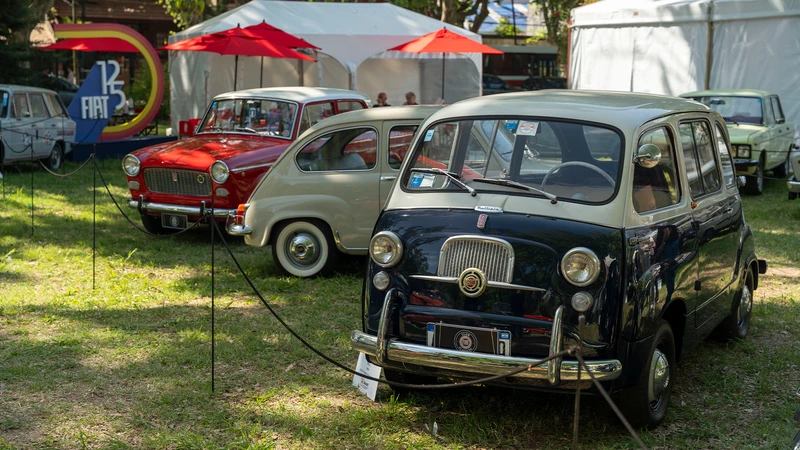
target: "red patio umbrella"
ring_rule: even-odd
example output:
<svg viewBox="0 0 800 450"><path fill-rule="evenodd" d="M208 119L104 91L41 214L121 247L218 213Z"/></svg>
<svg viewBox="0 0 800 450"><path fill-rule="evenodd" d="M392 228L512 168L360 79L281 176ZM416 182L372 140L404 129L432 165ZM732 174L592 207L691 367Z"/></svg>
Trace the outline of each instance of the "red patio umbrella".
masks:
<svg viewBox="0 0 800 450"><path fill-rule="evenodd" d="M493 54L503 54L503 52L489 46L479 43L459 34L449 31L444 28L401 45L388 49L392 51L398 51L410 53L442 53L442 100L444 100L444 95L445 87L444 83L445 73L445 53L470 53Z"/></svg>
<svg viewBox="0 0 800 450"><path fill-rule="evenodd" d="M68 50L88 52L112 52L139 53L138 49L126 41L116 38L71 38L62 40L53 44L39 48L42 50Z"/></svg>
<svg viewBox="0 0 800 450"><path fill-rule="evenodd" d="M270 42L279 44L291 48L303 48L316 50L320 50L320 48L298 37L292 35L281 30L262 21L261 23L243 28L243 30L250 32ZM263 86L263 56L261 60L260 86ZM297 67L301 77L302 77L301 67ZM298 65L302 64L298 61Z"/></svg>
<svg viewBox="0 0 800 450"><path fill-rule="evenodd" d="M282 45L275 44L258 37L254 33L237 28L189 39L171 44L160 48L162 50L195 51L201 51L217 53L223 55L235 55L234 84L234 90L236 90L238 65L238 56L255 56L296 59L310 61L316 61L312 58Z"/></svg>

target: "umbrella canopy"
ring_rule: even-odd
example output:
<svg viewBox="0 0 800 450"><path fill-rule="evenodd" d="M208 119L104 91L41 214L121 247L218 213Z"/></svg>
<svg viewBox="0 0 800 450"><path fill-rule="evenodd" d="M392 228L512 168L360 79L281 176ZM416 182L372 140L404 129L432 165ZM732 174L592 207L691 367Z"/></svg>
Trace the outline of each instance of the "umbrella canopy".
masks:
<svg viewBox="0 0 800 450"><path fill-rule="evenodd" d="M126 41L116 38L71 38L62 40L53 44L39 48L42 50L69 50L87 52L112 52L139 53L138 49Z"/></svg>
<svg viewBox="0 0 800 450"><path fill-rule="evenodd" d="M503 52L491 47L477 42L471 39L443 28L443 29L430 33L406 43L389 49L390 50L411 53L471 53L494 54L503 54Z"/></svg>
<svg viewBox="0 0 800 450"><path fill-rule="evenodd" d="M503 54L503 52L443 28L435 32L429 33L423 36L401 45L388 49L392 51L399 51L409 53L442 53L442 101L444 101L445 93L445 53L471 53L494 54Z"/></svg>
<svg viewBox="0 0 800 450"><path fill-rule="evenodd" d="M252 33L260 38L265 39L273 43L285 46L291 48L305 48L317 50L320 50L320 48L302 39L285 32L262 21L261 23L244 28L242 30Z"/></svg>
<svg viewBox="0 0 800 450"><path fill-rule="evenodd" d="M255 56L316 61L311 57L295 51L285 46L270 42L253 32L238 27L227 30L181 41L159 48L163 50L192 51L201 51L217 53L223 55L235 55L234 78L234 90L236 90L237 79L235 75L238 69L238 56Z"/></svg>

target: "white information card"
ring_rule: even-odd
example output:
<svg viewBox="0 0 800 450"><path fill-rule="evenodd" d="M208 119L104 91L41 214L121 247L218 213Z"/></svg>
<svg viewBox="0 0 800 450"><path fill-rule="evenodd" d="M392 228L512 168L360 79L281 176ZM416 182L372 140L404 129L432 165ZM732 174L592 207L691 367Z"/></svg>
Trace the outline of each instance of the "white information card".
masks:
<svg viewBox="0 0 800 450"><path fill-rule="evenodd" d="M354 375L353 386L358 387L359 391L374 401L376 396L378 385L377 381L370 380L358 375ZM364 353L360 353L357 362L356 371L363 375L375 378L380 378L381 372L381 367L368 362Z"/></svg>

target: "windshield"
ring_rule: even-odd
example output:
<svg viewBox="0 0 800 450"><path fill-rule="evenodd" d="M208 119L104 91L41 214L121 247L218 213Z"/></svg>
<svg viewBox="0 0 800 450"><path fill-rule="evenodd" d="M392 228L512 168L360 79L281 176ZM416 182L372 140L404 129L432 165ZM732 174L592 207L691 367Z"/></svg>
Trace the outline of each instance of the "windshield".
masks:
<svg viewBox="0 0 800 450"><path fill-rule="evenodd" d="M706 96L704 97L694 97L693 100L703 103L721 115L726 122L734 123L763 124L763 118L762 99L757 97L716 96Z"/></svg>
<svg viewBox="0 0 800 450"><path fill-rule="evenodd" d="M594 203L605 203L613 197L619 179L622 138L618 132L602 126L545 119L539 120L515 118L468 120L439 123L428 128L423 134L402 180L403 188L412 191L425 192L447 190L468 192L450 177L428 169L440 169L455 175L465 184L478 192L493 191L513 195L545 196L530 187L555 195L560 200Z"/></svg>
<svg viewBox="0 0 800 450"><path fill-rule="evenodd" d="M0 91L0 118L7 117L8 113L10 101L10 94L6 91Z"/></svg>
<svg viewBox="0 0 800 450"><path fill-rule="evenodd" d="M291 139L295 124L297 108L296 104L282 101L262 99L224 99L213 101L198 131L200 133L234 132L249 133L255 133Z"/></svg>

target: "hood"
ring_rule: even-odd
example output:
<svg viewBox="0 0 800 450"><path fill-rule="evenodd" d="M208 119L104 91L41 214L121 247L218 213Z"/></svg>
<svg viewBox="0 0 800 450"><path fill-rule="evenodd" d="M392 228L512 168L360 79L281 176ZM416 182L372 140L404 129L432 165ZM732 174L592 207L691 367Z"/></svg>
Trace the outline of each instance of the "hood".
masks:
<svg viewBox="0 0 800 450"><path fill-rule="evenodd" d="M748 144L760 134L766 130L766 128L759 126L742 124L738 125L732 124L728 124L728 130L730 137L731 144Z"/></svg>
<svg viewBox="0 0 800 450"><path fill-rule="evenodd" d="M131 153L140 159L143 167L164 166L202 170L207 170L215 161L222 160L232 169L241 165L273 161L279 157L290 143L286 140L256 136L238 135L231 135L225 136L216 134L212 135L190 138L164 145L159 145L145 148Z"/></svg>

